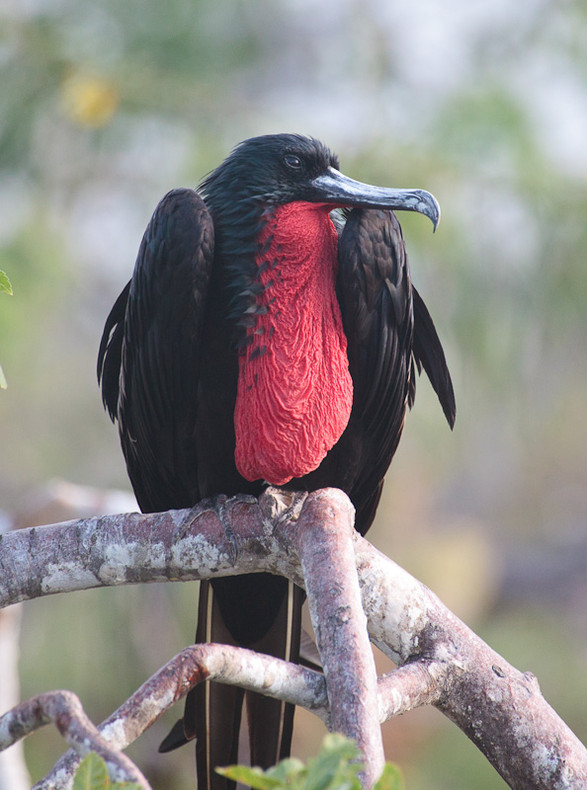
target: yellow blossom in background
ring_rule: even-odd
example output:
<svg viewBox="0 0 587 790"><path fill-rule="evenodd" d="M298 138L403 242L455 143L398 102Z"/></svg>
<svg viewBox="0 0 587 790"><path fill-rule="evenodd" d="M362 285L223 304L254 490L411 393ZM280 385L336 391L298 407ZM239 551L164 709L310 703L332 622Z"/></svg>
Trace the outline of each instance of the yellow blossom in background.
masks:
<svg viewBox="0 0 587 790"><path fill-rule="evenodd" d="M61 95L62 106L65 114L70 120L82 126L95 127L105 126L109 123L119 104L119 95L112 82L103 78L77 74L66 79L62 84Z"/></svg>

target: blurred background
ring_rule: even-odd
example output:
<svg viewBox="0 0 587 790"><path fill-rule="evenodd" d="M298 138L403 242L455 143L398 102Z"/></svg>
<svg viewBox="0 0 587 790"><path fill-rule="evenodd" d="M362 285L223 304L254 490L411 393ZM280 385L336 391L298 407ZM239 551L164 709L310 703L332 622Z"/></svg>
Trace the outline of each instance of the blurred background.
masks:
<svg viewBox="0 0 587 790"><path fill-rule="evenodd" d="M105 317L131 273L140 237L159 198L173 186L195 186L243 137L281 131L311 133L337 151L346 174L372 184L426 187L440 200L444 218L435 236L421 216L401 215L415 283L428 304L447 353L457 394L457 424L451 434L427 382L423 380L388 479L372 542L429 585L452 609L516 667L536 673L545 696L582 739L587 736L587 165L587 8L586 0L461 0L400 2L391 0L165 0L3 0L0 10L0 265L13 281L14 297L0 294L0 359L9 387L0 393L0 507L7 522L40 523L121 505L90 497L90 505L73 489L66 514L44 507L60 481L103 489L129 489L115 429L102 411L94 364ZM64 686L79 693L90 716L99 722L147 677L193 638L195 587L187 584L97 591L31 602L24 610L22 641L22 696ZM421 790L496 790L506 785L460 732L433 709L406 715L384 727L388 757L401 764L409 788ZM156 789L192 787L192 750L159 757L155 746L179 713L178 708L130 750ZM35 781L47 771L62 748L58 737L49 731L27 739L27 760ZM294 750L301 757L314 753L322 730L310 716L300 718Z"/></svg>

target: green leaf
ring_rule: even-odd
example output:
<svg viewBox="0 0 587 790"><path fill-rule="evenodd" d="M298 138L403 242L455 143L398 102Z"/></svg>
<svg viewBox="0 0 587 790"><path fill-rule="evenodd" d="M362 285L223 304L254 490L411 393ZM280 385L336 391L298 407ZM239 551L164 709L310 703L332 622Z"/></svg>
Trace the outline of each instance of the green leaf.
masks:
<svg viewBox="0 0 587 790"><path fill-rule="evenodd" d="M110 787L110 782L105 762L97 753L91 752L82 761L76 773L74 780L73 790L108 790Z"/></svg>
<svg viewBox="0 0 587 790"><path fill-rule="evenodd" d="M241 783L257 790L275 790L280 787L289 790L361 790L359 774L363 767L359 759L360 753L354 741L338 734L330 734L325 737L320 751L316 757L309 760L306 768L301 761L294 758L285 759L276 766L264 772L261 768L235 765L224 768L216 768L218 773L234 781ZM373 790L406 790L399 768L391 763L387 763L382 774Z"/></svg>
<svg viewBox="0 0 587 790"><path fill-rule="evenodd" d="M324 740L322 748L318 756L308 761L307 790L343 790L343 788L355 788L360 789L360 782L358 776L362 766L358 759L360 754L355 742L339 734L329 734Z"/></svg>
<svg viewBox="0 0 587 790"><path fill-rule="evenodd" d="M303 763L299 760L295 758L286 758L266 772L271 778L277 780L281 786L292 786L303 781L305 777L307 770Z"/></svg>
<svg viewBox="0 0 587 790"><path fill-rule="evenodd" d="M7 387L7 382L2 368L0 365L0 389L6 389Z"/></svg>
<svg viewBox="0 0 587 790"><path fill-rule="evenodd" d="M402 773L400 769L397 765L387 762L380 777L374 786L374 790L405 790L405 785Z"/></svg>
<svg viewBox="0 0 587 790"><path fill-rule="evenodd" d="M355 742L351 739L339 733L330 733L324 737L321 749L320 754L333 753L337 753L346 759L356 759L360 754L359 750Z"/></svg>
<svg viewBox="0 0 587 790"><path fill-rule="evenodd" d="M282 783L279 779L271 777L268 772L264 772L261 768L241 765L233 765L223 768L216 768L216 772L236 782L240 782L257 790L272 790L282 785Z"/></svg>
<svg viewBox="0 0 587 790"><path fill-rule="evenodd" d="M91 752L84 759L79 766L74 779L73 790L141 790L140 785L133 782L119 782L111 783L108 773L105 761L96 752Z"/></svg>
<svg viewBox="0 0 587 790"><path fill-rule="evenodd" d="M4 292L10 295L13 295L12 285L8 277L4 271L0 270L0 292Z"/></svg>

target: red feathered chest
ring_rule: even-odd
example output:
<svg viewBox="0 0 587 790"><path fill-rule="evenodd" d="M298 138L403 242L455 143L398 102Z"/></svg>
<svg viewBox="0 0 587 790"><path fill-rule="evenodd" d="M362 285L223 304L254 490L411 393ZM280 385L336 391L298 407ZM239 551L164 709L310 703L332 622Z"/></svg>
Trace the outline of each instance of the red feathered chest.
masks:
<svg viewBox="0 0 587 790"><path fill-rule="evenodd" d="M239 360L239 374L235 416L236 443L235 458L239 473L249 481L262 479L277 486L315 470L345 430L351 412L353 393L341 316L335 290L337 263L337 235L326 206L297 202L276 208L259 236L258 279L264 289L257 299L256 324L248 329L249 343Z"/></svg>

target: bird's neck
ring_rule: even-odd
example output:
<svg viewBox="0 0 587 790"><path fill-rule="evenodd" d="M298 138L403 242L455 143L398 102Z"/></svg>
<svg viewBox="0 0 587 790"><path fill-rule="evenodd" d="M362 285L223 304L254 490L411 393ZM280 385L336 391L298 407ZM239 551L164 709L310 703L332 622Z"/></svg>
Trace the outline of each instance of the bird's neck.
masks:
<svg viewBox="0 0 587 790"><path fill-rule="evenodd" d="M327 453L339 439L347 424L352 406L352 386L346 351L347 344L335 290L337 262L337 235L326 206L298 202L279 207L271 213L258 239L257 282L261 287L256 299L254 325L248 328L245 349L239 358L239 375L235 417L236 443L235 457L238 470L248 480L263 479L275 485L283 485L291 479L301 477L317 468Z"/></svg>

